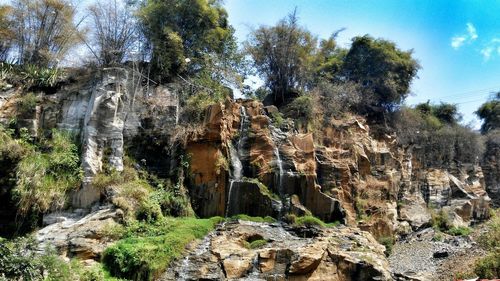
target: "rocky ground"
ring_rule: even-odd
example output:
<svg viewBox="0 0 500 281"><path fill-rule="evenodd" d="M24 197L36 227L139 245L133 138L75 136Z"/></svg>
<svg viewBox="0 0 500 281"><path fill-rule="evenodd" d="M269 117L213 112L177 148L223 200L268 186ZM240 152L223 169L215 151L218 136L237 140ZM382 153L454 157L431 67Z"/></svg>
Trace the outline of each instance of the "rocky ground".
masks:
<svg viewBox="0 0 500 281"><path fill-rule="evenodd" d="M457 272L466 272L472 268L477 258L485 253L477 245L470 236L461 237L457 237L444 234L437 234L431 227L423 230L413 233L402 241L398 241L393 247L393 251L389 259L392 272L399 276L404 276L411 280L453 280ZM441 241L437 241L439 236Z"/></svg>

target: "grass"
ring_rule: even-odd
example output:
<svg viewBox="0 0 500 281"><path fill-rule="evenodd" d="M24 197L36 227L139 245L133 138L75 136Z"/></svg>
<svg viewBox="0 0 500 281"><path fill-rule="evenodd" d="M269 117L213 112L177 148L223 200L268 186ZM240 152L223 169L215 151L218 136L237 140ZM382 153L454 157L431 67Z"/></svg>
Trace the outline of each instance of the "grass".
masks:
<svg viewBox="0 0 500 281"><path fill-rule="evenodd" d="M284 220L288 223L294 226L298 226L303 227L301 226L310 227L314 227L314 226L323 228L332 227L338 226L341 223L337 221L330 223L326 223L324 222L320 219L311 215L301 216L296 216L292 214L287 214Z"/></svg>
<svg viewBox="0 0 500 281"><path fill-rule="evenodd" d="M244 247L248 249L255 249L260 248L264 246L268 243L268 241L264 239L258 239L252 242L244 241Z"/></svg>
<svg viewBox="0 0 500 281"><path fill-rule="evenodd" d="M79 186L82 178L78 149L74 143L70 134L53 129L52 138L46 140L37 147L33 147L27 155L19 162L16 173L17 183L13 193L18 202L18 212L23 215L30 211L45 212L52 208L60 208L64 206L67 192Z"/></svg>
<svg viewBox="0 0 500 281"><path fill-rule="evenodd" d="M395 243L395 239L393 237L389 236L383 236L385 237L380 237L378 240L379 243L385 246L385 252L386 256L390 256L392 252L393 247Z"/></svg>
<svg viewBox="0 0 500 281"><path fill-rule="evenodd" d="M497 211L497 214L493 216L487 224L486 227L487 230L479 237L478 242L481 247L488 251L487 255L477 261L474 267L474 273L478 275L481 278L488 279L492 279L500 277L500 218Z"/></svg>
<svg viewBox="0 0 500 281"><path fill-rule="evenodd" d="M160 219L154 223L139 222L135 222L123 230L122 239L115 244L107 248L103 255L103 262L106 268L113 276L135 280L152 280L160 275L168 266L172 261L180 257L183 253L186 246L194 240L203 238L208 232L214 229L215 225L221 221L219 217L208 219L182 218L173 218L169 217Z"/></svg>
<svg viewBox="0 0 500 281"><path fill-rule="evenodd" d="M467 236L472 233L472 229L468 227L452 227L446 232L449 234L455 236Z"/></svg>
<svg viewBox="0 0 500 281"><path fill-rule="evenodd" d="M231 217L231 219L235 220L239 220L255 222L262 223L273 223L277 220L269 216L264 217L254 217L243 214L239 214Z"/></svg>

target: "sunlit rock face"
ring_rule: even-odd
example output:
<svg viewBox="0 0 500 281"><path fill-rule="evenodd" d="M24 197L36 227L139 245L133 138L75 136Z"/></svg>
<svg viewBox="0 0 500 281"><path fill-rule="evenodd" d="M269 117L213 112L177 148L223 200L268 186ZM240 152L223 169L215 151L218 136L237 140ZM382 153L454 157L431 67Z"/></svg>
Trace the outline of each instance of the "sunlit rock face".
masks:
<svg viewBox="0 0 500 281"><path fill-rule="evenodd" d="M292 196L296 195L302 205L316 216L326 221L343 221L344 213L338 200L322 192L321 187L317 184L315 152L312 134L302 134L290 131L285 132L273 126L262 104L255 101L244 101L234 102L229 101L211 106L207 112L202 132L192 138L185 148L190 160L190 182L189 187L193 209L202 217L217 215L222 216L250 210L251 213L274 216L285 213L290 209ZM258 206L253 202L267 202ZM241 164L234 165L235 160ZM241 170L235 170L241 165ZM260 184L251 184L256 181Z"/></svg>
<svg viewBox="0 0 500 281"><path fill-rule="evenodd" d="M202 217L250 212L254 214L275 216L290 213L302 214L311 213L327 222L338 221L352 225L357 225L379 237L390 236L429 225L431 217L430 208L441 209L450 214L454 225L467 225L476 220L481 220L487 217L489 202L485 189L484 177L480 166L465 164L447 169L422 168L409 151L398 146L396 136L386 136L374 138L364 120L358 117L352 117L341 120L334 120L320 132L310 133L296 131L285 125L277 126L272 119L272 108L265 107L259 102L242 100L228 101L209 107L201 130L185 145L191 163L189 191L196 213ZM267 187L266 191L258 191L250 182L257 181ZM262 210L257 210L251 202L268 202L262 205Z"/></svg>

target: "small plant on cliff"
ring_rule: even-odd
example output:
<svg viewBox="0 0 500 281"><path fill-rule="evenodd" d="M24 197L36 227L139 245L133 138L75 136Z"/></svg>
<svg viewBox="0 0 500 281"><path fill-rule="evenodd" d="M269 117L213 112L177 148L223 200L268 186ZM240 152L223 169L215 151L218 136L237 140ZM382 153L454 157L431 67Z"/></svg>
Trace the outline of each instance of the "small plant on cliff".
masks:
<svg viewBox="0 0 500 281"><path fill-rule="evenodd" d="M385 252L384 252L386 256L390 256L392 252L393 247L395 243L395 239L391 236L382 236L384 237L380 237L378 240L379 243L385 246Z"/></svg>
<svg viewBox="0 0 500 281"><path fill-rule="evenodd" d="M38 105L39 99L34 93L30 92L29 93L22 95L20 99L18 100L17 105L18 112L22 115L23 114L30 114L34 113L37 103Z"/></svg>
<svg viewBox="0 0 500 281"><path fill-rule="evenodd" d="M431 210L431 224L434 229L437 230L445 232L449 230L452 227L448 214L442 209L437 212Z"/></svg>

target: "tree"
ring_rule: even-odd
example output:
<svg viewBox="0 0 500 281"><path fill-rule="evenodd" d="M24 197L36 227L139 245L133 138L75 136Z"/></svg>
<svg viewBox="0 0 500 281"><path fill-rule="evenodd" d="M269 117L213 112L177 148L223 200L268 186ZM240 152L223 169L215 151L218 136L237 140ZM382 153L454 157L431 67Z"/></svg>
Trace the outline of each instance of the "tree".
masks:
<svg viewBox="0 0 500 281"><path fill-rule="evenodd" d="M69 0L14 0L12 5L13 9L14 33L15 35L14 42L18 51L18 62L21 64L31 64L43 67L55 66L62 59L69 49L78 42L80 37L78 33L77 27L74 22L76 12Z"/></svg>
<svg viewBox="0 0 500 281"><path fill-rule="evenodd" d="M316 80L323 79L330 82L337 82L338 75L342 68L344 60L348 50L343 48L339 48L335 40L336 36L344 29L334 32L330 38L321 40L317 53L315 57L315 69L314 71L317 77ZM314 83L317 84L318 80Z"/></svg>
<svg viewBox="0 0 500 281"><path fill-rule="evenodd" d="M456 104L444 103L442 102L438 105L431 106L431 113L442 122L446 123L451 125L456 124L460 121L462 117L459 112Z"/></svg>
<svg viewBox="0 0 500 281"><path fill-rule="evenodd" d="M5 5L0 5L0 61L6 61L7 57L12 46L12 41L14 37L13 22L11 17L12 13L12 7Z"/></svg>
<svg viewBox="0 0 500 281"><path fill-rule="evenodd" d="M253 65L264 79L267 86L274 96L274 100L276 104L281 104L292 90L302 90L306 88L311 79L311 70L317 45L317 38L310 33L309 31L298 25L298 21L295 11L287 17L278 22L275 26L268 27L262 26L252 32L249 38L245 43L245 47L247 51L251 56L253 60Z"/></svg>
<svg viewBox="0 0 500 281"><path fill-rule="evenodd" d="M89 7L89 11L93 24L93 40L98 52L97 56L101 64L105 66L120 64L129 53L134 45L136 38L136 24L134 19L127 8L116 0L105 3L100 1Z"/></svg>
<svg viewBox="0 0 500 281"><path fill-rule="evenodd" d="M145 0L138 12L142 30L151 50L151 61L153 70L159 80L167 80L180 73L195 74L202 70L207 66L224 66L232 59L237 48L233 28L229 25L227 13L218 0Z"/></svg>
<svg viewBox="0 0 500 281"><path fill-rule="evenodd" d="M489 101L485 103L475 112L483 121L481 128L481 132L484 134L496 129L500 129L500 91L494 97L494 98Z"/></svg>
<svg viewBox="0 0 500 281"><path fill-rule="evenodd" d="M344 61L342 72L343 79L353 81L362 84L368 93L373 93L374 97L372 102L374 106L380 107L389 112L402 103L409 93L412 79L416 77L417 72L420 67L417 61L412 58L412 51L402 51L396 47L395 43L381 39L375 39L367 35L360 37L355 37Z"/></svg>

